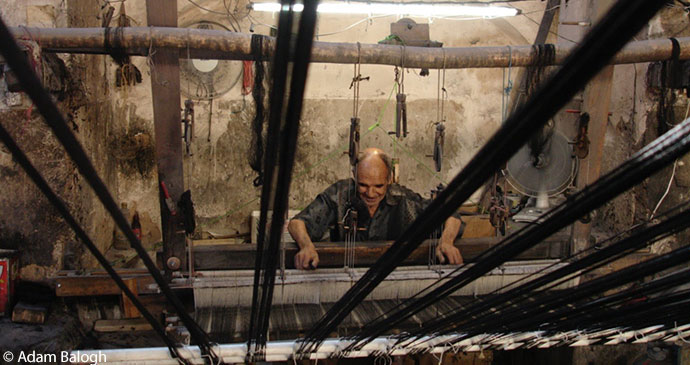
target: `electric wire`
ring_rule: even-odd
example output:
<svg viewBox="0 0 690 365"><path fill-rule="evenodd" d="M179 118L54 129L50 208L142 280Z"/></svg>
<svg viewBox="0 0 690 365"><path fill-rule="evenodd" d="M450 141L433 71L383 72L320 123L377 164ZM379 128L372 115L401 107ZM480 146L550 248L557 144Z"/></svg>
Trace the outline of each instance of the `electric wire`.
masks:
<svg viewBox="0 0 690 365"><path fill-rule="evenodd" d="M351 310L360 302L401 262L405 259L438 224L446 219L489 177L493 168L504 162L523 144L523 140L517 140L514 136L528 136L542 125L602 68L615 53L656 13L662 4L642 0L617 2L603 19L588 34L583 42L566 59L562 68L523 106L516 111L439 196L420 216L402 236L362 277L314 326L300 345L300 352L311 352L316 349L329 333L333 331Z"/></svg>
<svg viewBox="0 0 690 365"><path fill-rule="evenodd" d="M106 186L98 174L83 148L67 124L63 116L53 102L52 98L43 88L41 83L26 62L25 58L3 20L0 18L0 50L8 65L12 68L26 93L30 97L45 120L76 165L79 171L93 189L96 195L112 217L118 227L127 238L131 246L137 253L160 289L172 305L202 353L215 361L219 361L211 348L211 342L208 336L198 325L185 310L181 302L173 292L148 254L132 231L127 220L122 213L118 205L110 194Z"/></svg>

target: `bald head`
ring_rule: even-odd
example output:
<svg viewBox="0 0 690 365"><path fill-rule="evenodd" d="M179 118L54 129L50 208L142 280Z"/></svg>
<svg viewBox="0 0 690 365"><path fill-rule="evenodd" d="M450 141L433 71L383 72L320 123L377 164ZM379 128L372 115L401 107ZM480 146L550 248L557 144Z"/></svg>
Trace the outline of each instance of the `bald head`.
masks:
<svg viewBox="0 0 690 365"><path fill-rule="evenodd" d="M358 163L358 175L364 170L377 170L384 169L388 179L390 179L392 174L392 168L390 159L386 153L382 149L370 147L362 151Z"/></svg>
<svg viewBox="0 0 690 365"><path fill-rule="evenodd" d="M368 148L363 151L361 156L357 165L357 187L360 199L367 205L372 218L380 203L385 197L388 187L391 182L391 169L390 160L386 154L381 150L377 148Z"/></svg>

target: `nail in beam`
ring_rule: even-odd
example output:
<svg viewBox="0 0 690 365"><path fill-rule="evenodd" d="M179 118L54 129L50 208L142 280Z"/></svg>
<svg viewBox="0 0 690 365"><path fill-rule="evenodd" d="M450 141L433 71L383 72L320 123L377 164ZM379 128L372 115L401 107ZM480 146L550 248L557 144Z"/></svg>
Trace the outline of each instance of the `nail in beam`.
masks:
<svg viewBox="0 0 690 365"><path fill-rule="evenodd" d="M226 31L182 28L154 27L128 27L124 28L111 28L108 34L111 44L121 44L126 54L137 56L147 56L149 52L158 49L178 49L181 58L221 59L236 60L251 60L250 47L251 34L238 33ZM514 46L434 48L400 46L376 44L361 44L361 64L398 65L414 68L443 68L445 58L445 67L449 69L470 68L490 68L514 66L518 67L533 64L537 59L532 45ZM10 29L17 38L36 41L45 51L61 53L78 53L107 54L104 28L47 28L15 27ZM665 38L659 39L631 42L613 59L612 64L621 64L657 61L671 59L672 42ZM352 64L358 61L358 48L356 43L313 42L312 62L323 63ZM560 64L575 45L555 45L555 64ZM690 37L677 38L680 45L680 59L690 59ZM275 37L266 37L263 48L264 59L269 60L275 46Z"/></svg>

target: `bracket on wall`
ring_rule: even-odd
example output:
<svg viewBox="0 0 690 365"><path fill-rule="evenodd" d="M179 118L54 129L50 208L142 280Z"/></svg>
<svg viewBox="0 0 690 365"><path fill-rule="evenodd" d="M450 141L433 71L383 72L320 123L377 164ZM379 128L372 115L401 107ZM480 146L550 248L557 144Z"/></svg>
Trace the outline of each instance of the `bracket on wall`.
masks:
<svg viewBox="0 0 690 365"><path fill-rule="evenodd" d="M429 29L429 24L417 24L414 20L407 18L403 18L391 24L390 35L377 43L382 44L421 47L434 47L439 48L443 46L443 42L434 41L430 40ZM430 73L427 68L423 68L420 73L421 76L426 76Z"/></svg>

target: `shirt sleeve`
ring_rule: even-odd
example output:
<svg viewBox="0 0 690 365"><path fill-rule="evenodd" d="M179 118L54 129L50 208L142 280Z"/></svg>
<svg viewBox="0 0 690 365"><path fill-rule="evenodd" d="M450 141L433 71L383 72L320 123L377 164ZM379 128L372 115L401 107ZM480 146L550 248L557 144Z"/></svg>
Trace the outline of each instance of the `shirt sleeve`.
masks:
<svg viewBox="0 0 690 365"><path fill-rule="evenodd" d="M337 213L337 185L333 184L323 192L318 195L306 208L296 215L293 219L298 219L304 222L311 240L314 242L320 241L328 230L330 225L335 224Z"/></svg>

